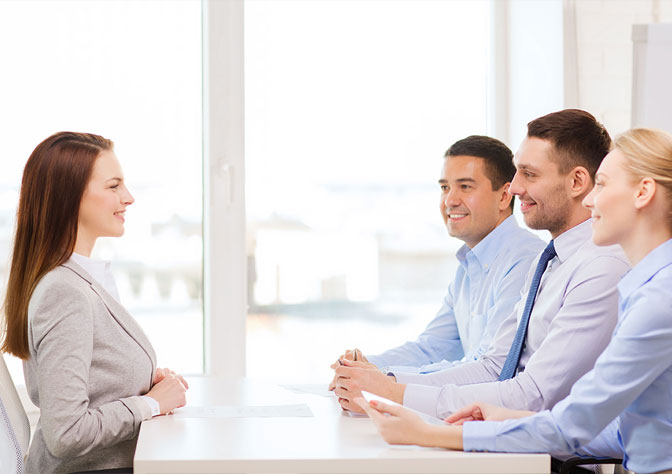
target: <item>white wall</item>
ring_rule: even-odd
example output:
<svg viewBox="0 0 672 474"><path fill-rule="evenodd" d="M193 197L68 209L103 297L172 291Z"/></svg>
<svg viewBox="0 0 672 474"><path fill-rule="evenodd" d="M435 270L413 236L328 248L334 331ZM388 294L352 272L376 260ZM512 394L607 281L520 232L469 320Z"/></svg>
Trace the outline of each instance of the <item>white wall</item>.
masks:
<svg viewBox="0 0 672 474"><path fill-rule="evenodd" d="M515 151L525 134L527 122L546 113L570 107L586 109L605 125L613 136L631 127L631 108L633 59L632 25L636 24L672 22L672 0L494 0L495 42L492 49L500 58L494 62L495 76L491 91L496 109L493 113L495 124L491 128L493 134L504 141Z"/></svg>
<svg viewBox="0 0 672 474"><path fill-rule="evenodd" d="M672 23L635 25L633 32L633 46L634 50L633 63L632 118L631 126L636 127L652 127L672 131L672 94L670 94L670 84L672 84Z"/></svg>
<svg viewBox="0 0 672 474"><path fill-rule="evenodd" d="M672 0L565 0L565 4L574 7L576 31L576 73L578 99L575 105L592 113L604 124L613 136L631 127L632 58L633 60L632 24L672 22ZM573 38L565 36L565 44L571 45Z"/></svg>

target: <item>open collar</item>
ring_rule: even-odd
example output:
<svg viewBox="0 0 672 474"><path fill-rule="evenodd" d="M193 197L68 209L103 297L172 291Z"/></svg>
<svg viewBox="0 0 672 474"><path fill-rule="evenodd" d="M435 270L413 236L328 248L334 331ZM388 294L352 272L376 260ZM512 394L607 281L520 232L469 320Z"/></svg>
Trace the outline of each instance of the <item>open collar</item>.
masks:
<svg viewBox="0 0 672 474"><path fill-rule="evenodd" d="M577 252L579 248L592 238L592 217L581 223L562 233L554 239L554 246L558 259L561 263Z"/></svg>
<svg viewBox="0 0 672 474"><path fill-rule="evenodd" d="M467 256L470 252L474 256L482 268L487 272L490 267L495 261L499 253L504 247L501 242L516 229L517 223L514 216L510 215L489 233L475 246L471 250L465 243L458 251L456 256L461 264L466 265Z"/></svg>

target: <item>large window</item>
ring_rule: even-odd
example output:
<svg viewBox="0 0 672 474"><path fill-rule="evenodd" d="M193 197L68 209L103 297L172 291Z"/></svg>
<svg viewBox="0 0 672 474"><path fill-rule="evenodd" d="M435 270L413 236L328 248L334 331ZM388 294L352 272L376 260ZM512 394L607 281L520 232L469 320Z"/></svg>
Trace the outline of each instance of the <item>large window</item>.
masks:
<svg viewBox="0 0 672 474"><path fill-rule="evenodd" d="M328 363L345 347L356 345L372 353L414 337L433 316L455 270L454 253L461 243L448 237L439 216L437 179L446 147L466 135L486 132L490 30L489 1L317 1L249 0L244 3L245 151L248 305L247 369L252 377L328 378ZM220 218L241 215L241 152L233 166L227 148L242 131L240 91L242 47L236 33L241 26L240 2L205 2L212 15L203 23L199 1L95 1L0 1L0 130L4 131L0 149L0 277L5 281L21 172L29 153L40 140L59 130L86 130L112 138L137 202L128 211L126 236L99 242L96 256L113 261L123 302L146 329L162 364L190 374L203 371L203 340L209 341L210 367L218 374L243 368L218 346L238 347L225 338L239 336L237 307L225 298L208 301L232 288L242 273L242 226ZM206 226L210 273L231 268L227 275L203 281L203 177L207 186ZM203 332L203 287L206 291L212 332ZM203 136L210 156L203 176ZM217 256L226 247L241 259ZM202 57L208 58L207 76L202 78ZM207 50L202 49L203 24L211 26L205 33ZM206 123L202 123L205 82Z"/></svg>
<svg viewBox="0 0 672 474"><path fill-rule="evenodd" d="M440 217L438 180L444 151L458 138L486 132L488 48L490 44L489 3L484 1L254 1L245 2L245 94L248 285L248 322L247 367L249 376L261 377L327 380L330 364L342 349L356 345L371 354L415 337L436 312L457 265L454 255L461 242L448 236Z"/></svg>
<svg viewBox="0 0 672 474"><path fill-rule="evenodd" d="M1 1L0 6L0 131L0 277L4 287L22 169L32 149L50 134L63 130L95 132L113 140L130 189L137 201L127 211L126 234L120 239L102 239L98 244L93 257L112 260L122 302L143 326L156 350L160 364L188 374L203 372L202 215L202 90L201 3L196 1L115 1L75 2ZM18 360L9 362L17 384L22 382Z"/></svg>

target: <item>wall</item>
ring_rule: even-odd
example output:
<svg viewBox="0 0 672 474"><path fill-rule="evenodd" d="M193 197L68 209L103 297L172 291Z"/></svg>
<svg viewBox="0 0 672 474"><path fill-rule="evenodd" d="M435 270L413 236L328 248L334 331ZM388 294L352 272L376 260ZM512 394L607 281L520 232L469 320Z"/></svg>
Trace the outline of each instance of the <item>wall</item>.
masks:
<svg viewBox="0 0 672 474"><path fill-rule="evenodd" d="M591 112L605 125L612 135L621 132L631 127L632 65L632 24L672 22L672 0L565 0L565 14L573 15L576 36L572 38L571 17L566 19L565 38L566 55L572 56L571 50L575 42L575 75L577 96L574 101L570 96L566 106L577 106Z"/></svg>

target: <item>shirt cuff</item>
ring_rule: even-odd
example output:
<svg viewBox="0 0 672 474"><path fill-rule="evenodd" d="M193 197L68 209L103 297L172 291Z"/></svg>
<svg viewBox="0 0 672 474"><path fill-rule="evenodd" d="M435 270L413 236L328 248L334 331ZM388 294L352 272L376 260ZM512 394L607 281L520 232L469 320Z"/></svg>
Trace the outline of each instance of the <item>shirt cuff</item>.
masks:
<svg viewBox="0 0 672 474"><path fill-rule="evenodd" d="M151 416L148 418L144 418L147 419L152 418L152 417L160 415L160 405L158 401L157 401L153 398L149 396L144 395L139 397L144 400L148 405L149 406L151 411Z"/></svg>
<svg viewBox="0 0 672 474"><path fill-rule="evenodd" d="M387 372L392 372L395 376L396 378L400 373L418 374L420 370L420 367L408 366L391 366L387 368Z"/></svg>
<svg viewBox="0 0 672 474"><path fill-rule="evenodd" d="M417 373L412 373L409 371L401 371L398 373L393 371L397 382L407 384L413 384L428 385L425 381L425 375Z"/></svg>
<svg viewBox="0 0 672 474"><path fill-rule="evenodd" d="M472 421L463 423L463 451L496 451L496 439L501 423L497 422L477 421Z"/></svg>
<svg viewBox="0 0 672 474"><path fill-rule="evenodd" d="M408 384L405 390L403 400L403 405L405 406L430 415L434 417L439 418L437 411L438 403L438 399L441 391L441 387L437 387L425 385L412 384Z"/></svg>

